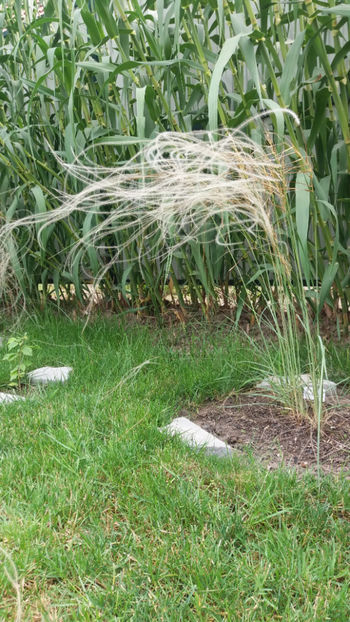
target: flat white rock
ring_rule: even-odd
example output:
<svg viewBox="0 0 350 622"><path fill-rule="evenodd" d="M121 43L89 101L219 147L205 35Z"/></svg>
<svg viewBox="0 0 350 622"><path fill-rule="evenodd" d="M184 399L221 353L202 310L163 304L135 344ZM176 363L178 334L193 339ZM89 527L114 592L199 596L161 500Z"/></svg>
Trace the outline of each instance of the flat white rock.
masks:
<svg viewBox="0 0 350 622"><path fill-rule="evenodd" d="M335 397L337 394L337 385L332 381L324 379L322 386L322 401L325 402L326 398ZM308 381L303 386L303 398L306 400L314 401L314 389L310 376Z"/></svg>
<svg viewBox="0 0 350 622"><path fill-rule="evenodd" d="M300 388L303 388L303 396L305 400L314 401L314 393L312 379L310 374L301 374L299 377ZM271 389L275 386L288 384L288 377L282 376L270 376L255 386L261 389ZM334 397L337 393L337 385L332 381L324 379L322 389L322 402L328 397Z"/></svg>
<svg viewBox="0 0 350 622"><path fill-rule="evenodd" d="M275 385L280 385L282 381L282 377L283 378L283 382L285 381L284 377L273 376L269 376L256 385L256 388L263 389L270 389Z"/></svg>
<svg viewBox="0 0 350 622"><path fill-rule="evenodd" d="M257 388L266 388L271 389L274 385L277 386L283 384L288 384L288 377L282 376L270 376L261 381L257 386L256 384ZM304 386L312 383L310 374L301 374L299 377L300 386Z"/></svg>
<svg viewBox="0 0 350 622"><path fill-rule="evenodd" d="M0 393L0 404L10 403L16 401L20 401L18 400L24 401L25 398L24 397L13 394L9 394L1 392Z"/></svg>
<svg viewBox="0 0 350 622"><path fill-rule="evenodd" d="M28 373L28 378L31 384L47 384L51 382L63 382L67 380L72 370L72 367L50 367L49 366L45 367L39 368Z"/></svg>
<svg viewBox="0 0 350 622"><path fill-rule="evenodd" d="M177 417L170 424L162 428L161 431L171 435L171 436L178 435L187 444L195 448L200 448L204 447L208 453L220 456L230 455L234 450L223 441L219 439L185 417Z"/></svg>

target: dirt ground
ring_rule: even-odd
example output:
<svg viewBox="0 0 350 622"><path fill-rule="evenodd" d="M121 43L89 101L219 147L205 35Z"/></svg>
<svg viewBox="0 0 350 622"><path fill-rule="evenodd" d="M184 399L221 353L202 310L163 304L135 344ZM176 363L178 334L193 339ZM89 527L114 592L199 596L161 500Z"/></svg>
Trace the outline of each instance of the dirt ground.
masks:
<svg viewBox="0 0 350 622"><path fill-rule="evenodd" d="M317 430L307 421L299 421L280 405L268 397L257 394L246 393L236 397L231 397L221 402L208 402L191 418L198 424L233 447L239 450L249 450L270 469L276 468L281 464L303 470L308 469L315 470L317 465ZM350 396L348 397L339 397L336 402L327 405L326 421L322 426L320 449L320 464L323 472L328 473L344 472L350 476Z"/></svg>

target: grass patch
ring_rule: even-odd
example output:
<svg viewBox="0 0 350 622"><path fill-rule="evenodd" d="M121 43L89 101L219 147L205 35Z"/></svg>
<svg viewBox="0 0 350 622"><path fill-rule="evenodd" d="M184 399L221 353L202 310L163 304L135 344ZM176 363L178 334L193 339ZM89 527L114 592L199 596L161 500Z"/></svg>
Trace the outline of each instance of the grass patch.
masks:
<svg viewBox="0 0 350 622"><path fill-rule="evenodd" d="M10 555L17 570L23 620L161 620L168 621L189 620L297 620L348 621L350 612L347 596L349 587L350 503L349 481L342 479L303 477L281 470L270 474L248 457L244 460L222 460L194 454L175 439L165 439L158 431L158 426L168 422L181 408L242 388L256 377L256 352L248 349L232 328L161 329L124 325L114 320L89 325L82 334L82 325L64 320L30 321L22 328L40 348L34 351L33 365L71 365L75 371L67 384L50 386L24 403L9 405L0 412L1 547ZM7 573L0 573L0 619L13 619L16 611L16 592L10 562L2 555ZM1 379L8 373L2 363Z"/></svg>

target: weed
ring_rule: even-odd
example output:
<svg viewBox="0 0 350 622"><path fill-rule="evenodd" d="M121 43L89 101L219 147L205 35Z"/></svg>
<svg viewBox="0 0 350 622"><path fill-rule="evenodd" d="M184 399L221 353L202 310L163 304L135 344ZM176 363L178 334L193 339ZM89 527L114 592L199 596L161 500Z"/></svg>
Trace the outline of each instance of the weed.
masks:
<svg viewBox="0 0 350 622"><path fill-rule="evenodd" d="M1 360L8 362L10 365L10 376L8 386L20 388L26 376L29 364L33 355L33 346L29 345L27 332L24 335L16 337L14 336L9 338L7 342L7 351Z"/></svg>

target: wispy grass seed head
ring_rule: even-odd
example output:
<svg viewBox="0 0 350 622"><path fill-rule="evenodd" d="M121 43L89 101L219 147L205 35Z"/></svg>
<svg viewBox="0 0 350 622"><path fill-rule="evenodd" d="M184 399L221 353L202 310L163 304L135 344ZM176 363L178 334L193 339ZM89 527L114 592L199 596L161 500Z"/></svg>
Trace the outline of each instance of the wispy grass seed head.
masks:
<svg viewBox="0 0 350 622"><path fill-rule="evenodd" d="M21 227L36 228L39 239L46 228L79 212L94 215L95 222L67 252L67 262L73 262L77 252L92 246L104 257L108 248L108 262L104 263L100 278L114 262L124 261L128 246L137 243L140 252L159 259L190 242L203 241L205 235L214 231L217 244L230 244L233 232L246 230L255 235L262 232L269 244L277 245L273 222L273 210L277 202L281 205L284 186L284 172L280 160L272 149L263 148L239 131L224 131L220 132L180 133L164 132L146 144L134 158L113 168L84 166L77 162L65 165L67 172L85 183L83 190L75 195L64 194L59 208L43 213L31 214L13 222L4 223L0 231L0 245L3 257L3 267L10 261L8 246L15 230ZM118 232L124 232L123 243L114 245L113 240Z"/></svg>

